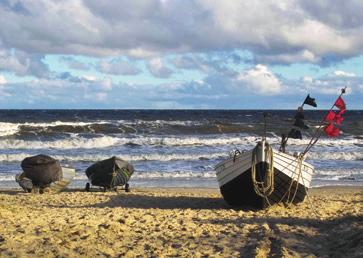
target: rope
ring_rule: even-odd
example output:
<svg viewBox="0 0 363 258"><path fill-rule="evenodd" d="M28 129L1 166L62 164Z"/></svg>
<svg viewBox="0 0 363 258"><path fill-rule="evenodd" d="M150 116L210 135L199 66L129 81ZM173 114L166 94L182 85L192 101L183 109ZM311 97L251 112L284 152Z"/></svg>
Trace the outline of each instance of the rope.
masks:
<svg viewBox="0 0 363 258"><path fill-rule="evenodd" d="M302 179L304 186L304 188L306 195L307 198L310 206L310 208L313 212L315 216L319 219L320 219L320 216L316 210L310 198L310 194L309 196L306 186L305 188L305 183L303 177Z"/></svg>
<svg viewBox="0 0 363 258"><path fill-rule="evenodd" d="M262 146L261 141L253 150L252 154L252 158L251 175L254 188L256 194L262 197L266 198L267 202L268 202L267 198L274 190L274 172L273 155L273 151L272 147L268 144L266 142L266 146L263 151L264 153L266 158L269 162L267 169L265 167L265 180L261 181L257 181L256 178L256 173L257 169L256 168L258 160L258 152L259 146Z"/></svg>
<svg viewBox="0 0 363 258"><path fill-rule="evenodd" d="M110 189L112 189L114 185L114 181L117 173L116 174L116 170L115 167L116 169L116 164L114 164L113 169L112 175L112 179L110 183Z"/></svg>
<svg viewBox="0 0 363 258"><path fill-rule="evenodd" d="M303 178L302 175L302 169L303 155L300 155L297 157L298 163L295 169L294 176L297 174L297 176L296 180L293 178L291 178L291 181L290 186L288 192L288 196L286 202L289 207L294 201L298 190L298 189L300 177ZM290 198L291 189L294 183L295 182L295 190L293 195L291 199ZM296 171L297 173L295 173Z"/></svg>

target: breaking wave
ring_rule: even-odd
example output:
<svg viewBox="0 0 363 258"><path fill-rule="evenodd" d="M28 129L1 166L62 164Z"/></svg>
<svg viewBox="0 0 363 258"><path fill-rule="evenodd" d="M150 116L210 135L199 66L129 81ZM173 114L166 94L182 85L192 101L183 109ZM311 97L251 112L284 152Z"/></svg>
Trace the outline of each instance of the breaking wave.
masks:
<svg viewBox="0 0 363 258"><path fill-rule="evenodd" d="M188 160L192 161L199 160L207 160L224 158L228 157L228 153L210 153L176 154L175 153L171 154L134 154L136 155L128 154L123 154L117 155L119 158L130 161L167 161ZM110 157L110 155L104 154L95 154L73 155L59 155L50 155L54 158L60 161L71 162L95 162L101 160L106 159ZM0 162L20 162L27 157L34 155L29 153L17 153L15 154L0 154Z"/></svg>
<svg viewBox="0 0 363 258"><path fill-rule="evenodd" d="M77 134L73 134L63 139L39 141L41 140L4 139L0 139L0 147L3 149L85 149L95 149L126 145L133 146L212 146L210 147L223 145L230 146L230 151L236 148L243 149L250 148L262 138L258 136L245 136L215 135L206 137L202 136L146 136L124 137L121 135L114 135L112 136L106 135L95 137L85 137ZM361 140L349 137L338 140L322 139L315 145L318 147L332 147L341 148L345 146L354 146L360 142ZM306 145L310 140L300 140L302 141L292 140L288 142L290 147ZM273 137L275 138L267 138L268 142L277 148L280 142L279 138Z"/></svg>

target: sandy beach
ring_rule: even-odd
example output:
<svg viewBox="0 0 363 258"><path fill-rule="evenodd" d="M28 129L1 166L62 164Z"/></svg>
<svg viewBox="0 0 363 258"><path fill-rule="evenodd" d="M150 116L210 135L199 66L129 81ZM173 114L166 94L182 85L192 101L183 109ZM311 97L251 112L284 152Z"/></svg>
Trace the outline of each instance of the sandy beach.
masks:
<svg viewBox="0 0 363 258"><path fill-rule="evenodd" d="M266 210L259 211L229 208L221 197L217 189L150 188L142 189L133 189L130 193L120 192L85 192L81 190L71 190L58 194L27 194L17 190L0 190L0 222L2 226L0 237L0 257L7 257L137 257L209 257L334 257L363 257L363 187L325 187L310 190L310 200L296 206L286 207L275 205ZM314 213L310 201L315 209Z"/></svg>

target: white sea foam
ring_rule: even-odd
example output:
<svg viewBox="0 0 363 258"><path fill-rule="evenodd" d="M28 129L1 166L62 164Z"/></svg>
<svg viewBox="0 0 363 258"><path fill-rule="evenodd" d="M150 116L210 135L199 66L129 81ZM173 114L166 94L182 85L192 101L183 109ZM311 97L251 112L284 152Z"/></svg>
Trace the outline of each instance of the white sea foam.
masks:
<svg viewBox="0 0 363 258"><path fill-rule="evenodd" d="M17 124L12 123L0 122L0 137L12 135L16 134L19 130L19 125Z"/></svg>
<svg viewBox="0 0 363 258"><path fill-rule="evenodd" d="M213 160L221 158L227 158L230 154L227 152L205 153L200 153L197 152L193 153L146 153L124 154L118 154L117 156L125 160L132 161L171 161L182 160L186 161L205 160ZM342 160L346 161L363 160L363 152L313 152L308 155L308 160ZM78 162L83 161L87 162L92 161L96 161L104 159L109 158L110 154L106 153L102 154L76 154L71 153L62 155L56 154L51 156L61 161ZM22 161L26 157L34 155L34 154L23 152L22 153L6 154L0 154L0 162L18 162Z"/></svg>
<svg viewBox="0 0 363 258"><path fill-rule="evenodd" d="M132 121L120 120L116 122L119 124L125 124L144 125L155 126L174 125L188 126L197 125L201 125L205 123L206 122L200 121L186 120L180 121L182 120L170 120L172 121L166 120L136 120Z"/></svg>
<svg viewBox="0 0 363 258"><path fill-rule="evenodd" d="M45 127L67 126L75 126L73 127L80 126L89 126L95 124L107 124L107 121L87 122L70 122L54 121L56 122L44 123L16 123L0 122L0 137L14 135L20 132L22 126L38 128L41 127L47 128Z"/></svg>
<svg viewBox="0 0 363 258"><path fill-rule="evenodd" d="M216 176L215 171L202 171L204 172L188 171L168 172L148 171L146 172L135 172L132 176L133 179L141 179L151 178L149 179L156 178L215 178Z"/></svg>
<svg viewBox="0 0 363 258"><path fill-rule="evenodd" d="M234 144L251 144L258 139L255 137L224 137L212 138L190 137L171 137L153 136L149 137L145 136L133 137L133 138L117 136L103 136L91 138L85 138L77 135L73 135L68 138L60 140L48 141L29 141L14 139L4 139L0 140L0 147L4 149L45 149L49 148L56 149L75 149L82 148L86 149L97 148L102 148L114 146L119 146L127 144L148 145L184 146L193 145L205 145L209 146L220 145L231 145L232 149Z"/></svg>
<svg viewBox="0 0 363 258"><path fill-rule="evenodd" d="M350 151L344 152L329 152L325 151L324 153L323 151L317 152L313 151L309 153L308 154L308 159L319 160L363 160L363 152Z"/></svg>
<svg viewBox="0 0 363 258"><path fill-rule="evenodd" d="M17 174L8 175L10 174L4 174L6 175L0 174L0 181L15 181L15 175ZM20 174L20 171L19 172Z"/></svg>
<svg viewBox="0 0 363 258"><path fill-rule="evenodd" d="M57 121L46 123L43 122L39 123L30 122L22 123L18 123L0 122L0 137L5 136L15 135L17 133L21 131L21 127L47 128L55 127L60 126L66 126L81 127L90 126L98 124L111 124L128 127L137 131L133 126L142 125L149 127L161 127L167 125L177 125L186 126L201 125L204 123L200 121L178 121L158 120L154 120L150 121L146 120L114 120L110 121L106 120L98 120L91 122L83 122L61 121Z"/></svg>
<svg viewBox="0 0 363 258"><path fill-rule="evenodd" d="M178 171L174 172L150 171L135 171L133 175L132 174L132 178L136 179L143 178L143 179L148 178L212 178L216 177L215 172L216 171L202 171L204 172L196 171ZM14 174L10 174L0 175L0 181L11 181L15 180L15 172ZM82 171L78 171L73 179L78 180L87 180L87 178L86 174ZM21 169L19 169L19 173L21 173Z"/></svg>
<svg viewBox="0 0 363 258"><path fill-rule="evenodd" d="M90 149L103 148L115 146L121 146L127 144L136 144L142 146L152 145L173 146L219 146L223 145L230 146L231 150L236 148L243 149L248 149L253 147L261 138L257 136L231 136L227 135L198 136L143 136L125 137L122 135L106 135L90 138L82 137L76 134L72 134L69 138L51 141L30 141L15 139L4 139L0 140L0 147L3 149L59 149ZM319 147L333 147L338 149L347 146L351 146L357 149L356 144L359 144L359 139L349 138L337 140L325 139L320 140L316 146ZM294 141L289 142L290 146L303 146L307 144L309 140L298 141L294 140ZM279 138L267 138L268 142L277 148L279 144Z"/></svg>
<svg viewBox="0 0 363 258"><path fill-rule="evenodd" d="M179 154L173 153L167 154L149 153L141 154L143 153L133 155L129 154L124 154L116 155L121 158L128 161L171 161L182 160L186 161L188 160L192 161L205 159L206 160L211 159L215 159L223 157L225 158L228 157L228 153L221 152L219 153L185 153ZM111 156L108 154L88 154L74 155L71 154L67 155L50 155L54 158L61 161L76 162L82 161L89 162L94 162L105 159L109 158ZM34 155L29 153L17 153L15 154L0 154L0 162L20 162L25 158Z"/></svg>
<svg viewBox="0 0 363 258"><path fill-rule="evenodd" d="M72 135L68 138L60 140L50 141L30 141L14 139L6 139L0 140L0 148L5 149L76 149L80 148L83 149L104 148L117 145L126 143L126 141L122 141L122 139L116 137L106 136L99 137L95 138L85 138Z"/></svg>

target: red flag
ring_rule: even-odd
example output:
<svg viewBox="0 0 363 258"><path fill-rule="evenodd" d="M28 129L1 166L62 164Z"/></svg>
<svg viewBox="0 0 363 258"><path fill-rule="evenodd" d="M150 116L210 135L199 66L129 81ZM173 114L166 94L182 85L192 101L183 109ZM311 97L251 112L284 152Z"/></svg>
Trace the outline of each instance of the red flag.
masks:
<svg viewBox="0 0 363 258"><path fill-rule="evenodd" d="M328 123L330 124L326 126L324 130L328 137L335 137L339 136L340 131L339 128L335 128L333 125L333 123Z"/></svg>
<svg viewBox="0 0 363 258"><path fill-rule="evenodd" d="M333 122L336 116L335 112L330 110L329 112L324 119L324 121L326 121Z"/></svg>
<svg viewBox="0 0 363 258"><path fill-rule="evenodd" d="M340 109L341 110L347 109L346 108L346 106L344 101L340 96L336 101L334 105Z"/></svg>
<svg viewBox="0 0 363 258"><path fill-rule="evenodd" d="M344 109L343 109L339 111L337 115L336 113L335 120L335 121L337 125L341 125L341 123L344 119L342 116L346 110Z"/></svg>

